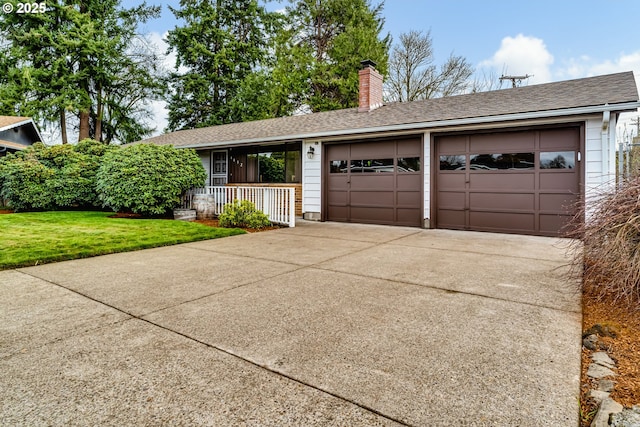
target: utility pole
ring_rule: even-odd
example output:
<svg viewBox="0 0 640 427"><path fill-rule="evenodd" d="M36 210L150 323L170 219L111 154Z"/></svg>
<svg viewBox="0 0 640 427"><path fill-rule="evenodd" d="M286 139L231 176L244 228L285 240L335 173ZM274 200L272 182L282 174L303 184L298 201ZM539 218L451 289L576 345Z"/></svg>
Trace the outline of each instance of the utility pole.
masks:
<svg viewBox="0 0 640 427"><path fill-rule="evenodd" d="M640 116L639 116L635 118L635 122L633 119L632 121L633 125L634 123L636 127L636 137L640 137Z"/></svg>
<svg viewBox="0 0 640 427"><path fill-rule="evenodd" d="M502 75L499 79L500 81L507 80L511 80L512 84L512 87L515 88L520 84L523 82L521 81L529 78L534 76L533 75L529 75L527 74L523 76L510 76Z"/></svg>

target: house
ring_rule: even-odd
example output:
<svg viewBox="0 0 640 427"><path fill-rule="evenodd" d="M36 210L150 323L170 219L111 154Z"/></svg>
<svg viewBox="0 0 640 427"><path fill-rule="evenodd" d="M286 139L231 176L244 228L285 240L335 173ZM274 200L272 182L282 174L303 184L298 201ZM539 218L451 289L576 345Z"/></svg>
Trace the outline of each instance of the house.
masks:
<svg viewBox="0 0 640 427"><path fill-rule="evenodd" d="M514 233L537 235L557 235L574 213L573 204L580 199L592 204L597 190L615 180L616 121L620 113L636 111L640 104L634 76L630 72L413 102L383 104L382 77L371 62L364 61L360 76L359 107L341 110L179 131L154 137L142 142L192 148L199 153L209 177L208 185L275 185L296 187L300 200L299 213L306 219Z"/></svg>
<svg viewBox="0 0 640 427"><path fill-rule="evenodd" d="M43 140L36 125L31 118L26 117L4 116L0 116L0 156L4 156L8 153L23 150L34 143Z"/></svg>

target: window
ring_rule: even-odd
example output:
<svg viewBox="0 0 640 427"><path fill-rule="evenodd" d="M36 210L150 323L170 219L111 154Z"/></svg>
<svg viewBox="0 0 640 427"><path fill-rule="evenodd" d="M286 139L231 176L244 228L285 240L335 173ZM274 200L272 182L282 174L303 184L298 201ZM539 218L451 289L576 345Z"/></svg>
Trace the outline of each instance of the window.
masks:
<svg viewBox="0 0 640 427"><path fill-rule="evenodd" d="M462 170L466 169L466 155L441 155L439 160L440 162L440 170Z"/></svg>
<svg viewBox="0 0 640 427"><path fill-rule="evenodd" d="M332 160L334 161L330 161L330 173L347 173L348 171L348 162L345 160Z"/></svg>
<svg viewBox="0 0 640 427"><path fill-rule="evenodd" d="M410 157L408 158L398 158L397 161L398 172L420 172L420 157Z"/></svg>
<svg viewBox="0 0 640 427"><path fill-rule="evenodd" d="M294 183L301 182L301 154L300 150L287 150L285 156L285 182L290 183Z"/></svg>
<svg viewBox="0 0 640 427"><path fill-rule="evenodd" d="M387 159L356 160L351 160L351 173L381 173L394 172L394 158L389 158Z"/></svg>
<svg viewBox="0 0 640 427"><path fill-rule="evenodd" d="M271 146L259 146L243 148L238 148L230 150L230 158L239 160L232 162L230 178L232 183L297 183L301 182L301 143L291 143ZM241 161L246 158L246 162Z"/></svg>
<svg viewBox="0 0 640 427"><path fill-rule="evenodd" d="M470 170L491 170L534 169L535 165L534 160L534 153L504 153L500 154L475 154L470 156Z"/></svg>
<svg viewBox="0 0 640 427"><path fill-rule="evenodd" d="M567 151L563 152L540 152L540 169L571 169L575 168L575 152L571 151Z"/></svg>
<svg viewBox="0 0 640 427"><path fill-rule="evenodd" d="M227 170L226 171L227 163L227 157L226 152L213 152L213 162L214 166L213 171L214 174L226 174Z"/></svg>

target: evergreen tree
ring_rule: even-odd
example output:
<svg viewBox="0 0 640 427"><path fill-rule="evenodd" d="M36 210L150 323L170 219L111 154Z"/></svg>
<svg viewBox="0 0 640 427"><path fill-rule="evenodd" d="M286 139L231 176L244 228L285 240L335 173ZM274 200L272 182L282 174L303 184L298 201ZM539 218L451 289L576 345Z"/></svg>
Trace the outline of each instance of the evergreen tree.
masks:
<svg viewBox="0 0 640 427"><path fill-rule="evenodd" d="M273 29L278 23L278 14L268 12L254 0L181 0L179 9L171 9L175 16L185 22L184 26L177 27L170 31L167 40L171 49L177 53L176 71L171 75L172 93L169 102L169 130L175 130L201 127L269 117L268 109L270 93L262 91L268 83L267 76L260 68L267 57L267 51ZM180 72L180 68L185 68L186 72Z"/></svg>
<svg viewBox="0 0 640 427"><path fill-rule="evenodd" d="M63 143L68 142L67 122L76 125L79 141L89 137L106 142L117 140L127 142L141 138L153 130L138 120L137 114L146 111L142 101L149 98L157 98L163 90L158 77L157 60L149 49L132 52L130 48L138 36L136 30L137 24L159 15L159 7L142 5L129 9L120 8L120 0L57 0L47 2L45 12L26 14L3 14L0 18L0 69L0 114L14 114L33 117L45 129L47 124L57 122L60 128Z"/></svg>
<svg viewBox="0 0 640 427"><path fill-rule="evenodd" d="M308 80L308 89L300 96L311 111L323 111L356 106L358 102L358 72L361 60L370 59L377 63L378 70L384 75L387 70L388 53L390 42L390 35L382 36L383 19L381 15L383 4L372 6L368 0L291 0L291 4L286 10L291 21L288 44L290 49L288 55L283 55L284 60L280 67L284 68L288 67L299 72L298 78Z"/></svg>

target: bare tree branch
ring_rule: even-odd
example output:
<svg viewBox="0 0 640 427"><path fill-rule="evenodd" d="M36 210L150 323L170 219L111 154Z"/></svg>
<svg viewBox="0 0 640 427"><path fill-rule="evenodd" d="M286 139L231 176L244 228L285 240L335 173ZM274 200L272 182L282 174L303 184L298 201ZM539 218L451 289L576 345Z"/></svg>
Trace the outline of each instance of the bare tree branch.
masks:
<svg viewBox="0 0 640 427"><path fill-rule="evenodd" d="M386 82L387 94L390 100L404 102L447 96L463 93L471 86L470 78L473 73L473 68L464 57L451 54L447 62L438 69L434 63L433 50L433 42L430 31L426 33L413 30L408 33L401 34L399 43L393 48L389 62L389 75Z"/></svg>

